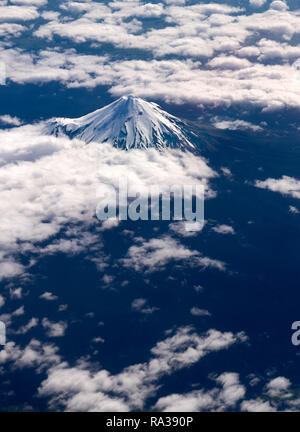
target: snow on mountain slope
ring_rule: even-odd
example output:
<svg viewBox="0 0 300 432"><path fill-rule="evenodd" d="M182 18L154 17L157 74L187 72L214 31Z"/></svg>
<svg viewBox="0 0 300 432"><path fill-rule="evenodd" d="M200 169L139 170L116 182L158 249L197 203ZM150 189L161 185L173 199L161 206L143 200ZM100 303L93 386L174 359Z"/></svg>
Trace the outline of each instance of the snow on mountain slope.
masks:
<svg viewBox="0 0 300 432"><path fill-rule="evenodd" d="M49 121L43 131L44 133L59 136L67 135L72 138L76 137L86 142L107 142L116 147L122 148L127 150L133 148L147 148L154 147L159 149L168 148L189 148L190 150L194 148L193 144L189 141L184 130L184 123L177 118L162 110L158 105L133 96L125 96L104 107L82 117L74 119L64 118L56 118Z"/></svg>

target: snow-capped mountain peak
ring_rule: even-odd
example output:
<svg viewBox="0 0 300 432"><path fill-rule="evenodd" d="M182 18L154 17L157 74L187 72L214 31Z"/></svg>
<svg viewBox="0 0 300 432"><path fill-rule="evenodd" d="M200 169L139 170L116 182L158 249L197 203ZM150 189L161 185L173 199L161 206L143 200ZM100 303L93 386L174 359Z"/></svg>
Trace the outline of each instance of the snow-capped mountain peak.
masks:
<svg viewBox="0 0 300 432"><path fill-rule="evenodd" d="M156 104L134 96L123 96L114 102L104 107L82 117L74 119L66 118L59 118L51 119L47 124L44 130L45 133L57 136L64 135L70 136L71 138L76 137L88 143L93 141L101 143L108 142L117 147L125 149L138 148L156 148L161 149L169 147L172 148L188 148L193 149L194 147L187 137L184 123L177 118L164 111Z"/></svg>

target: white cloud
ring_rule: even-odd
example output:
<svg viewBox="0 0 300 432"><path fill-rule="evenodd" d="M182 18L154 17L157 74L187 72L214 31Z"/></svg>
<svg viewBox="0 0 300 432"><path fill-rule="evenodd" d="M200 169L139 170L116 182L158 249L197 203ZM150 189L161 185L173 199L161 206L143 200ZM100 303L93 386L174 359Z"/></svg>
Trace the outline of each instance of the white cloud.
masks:
<svg viewBox="0 0 300 432"><path fill-rule="evenodd" d="M126 152L113 148L108 144L86 144L79 141L40 135L39 127L24 126L16 129L0 131L1 146L0 155L0 178L1 182L0 193L0 201L3 214L0 226L1 230L0 249L2 261L0 265L0 278L22 275L26 269L16 260L15 255L20 253L38 256L60 252L69 254L80 253L88 248L96 253L101 251L101 241L98 234L92 234L88 231L91 225L98 225L95 215L97 203L97 190L101 185L110 184L118 187L120 178L128 178L128 183L136 185L147 194L155 176L158 184L167 186L175 184L202 184L206 185L207 197L215 196L209 188L208 180L216 175L208 166L204 160L186 152L173 151L162 153L154 150L145 152L137 151ZM100 231L116 225L115 219L105 222ZM105 263L105 257L98 256L98 265ZM60 232L59 240L49 240ZM45 242L41 248L40 242Z"/></svg>
<svg viewBox="0 0 300 432"><path fill-rule="evenodd" d="M268 178L264 181L259 181L258 179L255 183L255 186L261 188L268 189L275 192L278 192L284 195L289 195L295 198L300 199L300 181L295 178L283 175L281 179Z"/></svg>
<svg viewBox="0 0 300 432"><path fill-rule="evenodd" d="M10 298L13 299L21 299L22 297L22 288L20 287L18 288L10 289Z"/></svg>
<svg viewBox="0 0 300 432"><path fill-rule="evenodd" d="M246 59L241 59L237 57L233 56L219 56L208 62L207 65L213 68L219 69L238 70L251 67L251 62L250 62Z"/></svg>
<svg viewBox="0 0 300 432"><path fill-rule="evenodd" d="M41 255L51 255L59 253L64 253L70 255L75 255L86 251L88 247L91 251L101 247L101 242L96 234L93 234L85 230L84 227L75 227L73 228L69 228L65 230L64 235L65 238L61 238L56 240L44 247L34 247L30 250Z"/></svg>
<svg viewBox="0 0 300 432"><path fill-rule="evenodd" d="M298 209L297 208L297 207L290 205L289 208L289 212L293 214L298 214L300 213Z"/></svg>
<svg viewBox="0 0 300 432"><path fill-rule="evenodd" d="M233 411L264 412L287 411L295 411L299 410L300 400L291 393L291 383L286 377L278 377L269 381L256 398L248 399L246 396L248 388L241 384L239 374L231 372L226 372L216 377L210 376L217 384L217 386L209 389L201 389L183 394L173 394L165 396L159 399L154 406L154 409L161 411L179 412L216 411Z"/></svg>
<svg viewBox="0 0 300 432"><path fill-rule="evenodd" d="M234 228L230 226L225 224L221 224L223 225L218 225L213 227L212 229L217 233L222 234L235 234Z"/></svg>
<svg viewBox="0 0 300 432"><path fill-rule="evenodd" d="M11 260L7 260L0 263L0 280L7 278L10 278L18 276L24 273L25 269L24 266L14 261Z"/></svg>
<svg viewBox="0 0 300 432"><path fill-rule="evenodd" d="M131 305L132 309L141 313L146 314L151 314L159 309L156 307L150 307L147 300L142 298L138 298L133 300Z"/></svg>
<svg viewBox="0 0 300 432"><path fill-rule="evenodd" d="M263 400L259 398L257 399L243 401L241 405L241 409L242 411L253 412L273 412L277 411L276 408L271 405L270 402Z"/></svg>
<svg viewBox="0 0 300 432"><path fill-rule="evenodd" d="M157 411L162 412L197 412L213 410L216 406L216 398L215 400L216 392L214 391L205 391L199 390L184 394L173 394L166 396L160 398L157 402L154 407Z"/></svg>
<svg viewBox="0 0 300 432"><path fill-rule="evenodd" d="M47 319L48 318L43 318L42 323L43 327L47 330L47 335L50 337L61 337L65 335L65 332L67 328L67 323L63 321L57 322L52 322Z"/></svg>
<svg viewBox="0 0 300 432"><path fill-rule="evenodd" d="M280 376L270 380L265 386L262 392L263 397L259 396L255 399L246 400L242 402L241 407L242 411L259 412L287 411L299 411L300 401L293 391L291 382L287 377Z"/></svg>
<svg viewBox="0 0 300 432"><path fill-rule="evenodd" d="M105 284L111 284L113 282L114 278L112 275L109 275L105 274L102 279Z"/></svg>
<svg viewBox="0 0 300 432"><path fill-rule="evenodd" d="M13 35L15 37L19 37L26 28L26 27L23 26L19 24L11 23L1 23L1 18L0 21L0 36L4 38L9 39L9 36Z"/></svg>
<svg viewBox="0 0 300 432"><path fill-rule="evenodd" d="M255 132L262 131L263 129L262 127L246 121L238 119L236 120L223 120L216 118L215 118L213 122L213 124L216 128L224 130L228 129L231 130L251 130Z"/></svg>
<svg viewBox="0 0 300 432"><path fill-rule="evenodd" d="M178 221L180 222L176 222L169 224L169 229L179 235L185 237L192 237L198 235L201 231L202 228L200 223L198 222L194 222ZM188 229L192 226L192 228L196 228L193 230Z"/></svg>
<svg viewBox="0 0 300 432"><path fill-rule="evenodd" d="M244 386L240 384L239 379L239 375L236 373L224 373L218 377L217 377L216 381L221 384L222 384L223 388L220 394L220 398L225 405L226 406L233 406L240 400L244 397L246 392Z"/></svg>
<svg viewBox="0 0 300 432"><path fill-rule="evenodd" d="M50 292L45 292L39 296L39 298L49 301L54 301L58 299L58 297L54 295Z"/></svg>
<svg viewBox="0 0 300 432"><path fill-rule="evenodd" d="M197 308L199 307L192 307L190 311L191 314L195 316L202 316L200 317L207 316L211 316L211 314L208 310Z"/></svg>
<svg viewBox="0 0 300 432"><path fill-rule="evenodd" d="M59 17L60 13L56 11L43 11L41 14L42 18L46 20L52 21L53 20L57 20Z"/></svg>
<svg viewBox="0 0 300 432"><path fill-rule="evenodd" d="M12 313L13 316L19 316L24 315L24 306L21 306Z"/></svg>
<svg viewBox="0 0 300 432"><path fill-rule="evenodd" d="M21 120L19 118L10 116L11 115L1 115L0 118L0 123L3 123L8 125L19 126L22 124Z"/></svg>
<svg viewBox="0 0 300 432"><path fill-rule="evenodd" d="M161 270L171 261L186 261L190 265L206 268L215 268L219 270L225 270L225 265L223 262L206 257L201 256L199 252L195 250L191 250L185 246L181 244L176 240L169 236L164 236L160 238L153 238L147 241L143 239L138 238L135 240L137 244L130 247L125 258L120 261L125 267L132 268L136 271L154 272L155 271Z"/></svg>
<svg viewBox="0 0 300 432"><path fill-rule="evenodd" d="M199 336L189 327L178 328L175 334L160 342L151 350L152 356L148 362L133 365L126 368L116 375L112 375L106 370L93 371L85 367L70 367L65 363L58 367L54 367L48 371L48 377L42 383L39 390L40 396L47 396L51 398L50 405L54 410L58 403L68 411L126 411L143 409L146 400L156 392L160 378L183 368L191 366L210 353L228 348L235 343L242 342L246 339L243 334L221 333L215 330L209 330L206 334Z"/></svg>
<svg viewBox="0 0 300 432"><path fill-rule="evenodd" d="M225 167L221 167L221 172L222 170L223 175L229 178L233 177L232 176L232 174L229 168Z"/></svg>
<svg viewBox="0 0 300 432"><path fill-rule="evenodd" d="M256 48L258 51L258 59L261 61L269 61L267 60L275 61L279 61L282 59L286 59L290 61L294 61L300 57L300 47L298 46L290 45L285 42L279 42L263 38L258 43ZM293 76L290 77L293 79Z"/></svg>
<svg viewBox="0 0 300 432"><path fill-rule="evenodd" d="M270 110L280 109L285 106L296 107L300 106L300 91L299 94L293 78L294 70L290 65L265 65L257 63L243 69L234 70L228 69L215 69L207 70L201 67L197 62L176 60L172 61L140 61L133 60L113 65L114 72L119 78L117 84L114 77L110 92L116 96L132 93L142 97L163 98L167 101L180 104L186 102L207 106L229 106L241 103L254 105ZM272 88L272 98L267 90Z"/></svg>
<svg viewBox="0 0 300 432"><path fill-rule="evenodd" d="M289 9L289 8L285 1L275 0L270 5L270 9L272 9L280 11L285 11Z"/></svg>
<svg viewBox="0 0 300 432"><path fill-rule="evenodd" d="M256 46L245 46L241 48L235 53L240 57L258 57L260 53L260 49Z"/></svg>
<svg viewBox="0 0 300 432"><path fill-rule="evenodd" d="M102 222L102 225L101 230L108 230L114 228L118 226L120 222L118 218L112 218L114 217L110 218L109 218Z"/></svg>
<svg viewBox="0 0 300 432"><path fill-rule="evenodd" d="M28 6L1 6L0 4L0 22L3 21L24 21L33 20L37 18L38 18L39 14L36 9L35 7Z"/></svg>
<svg viewBox="0 0 300 432"><path fill-rule="evenodd" d="M92 215L96 205L94 191L91 187L96 178L94 165L89 149L77 148L75 142L71 145L64 141L30 134L26 135L26 127L8 132L0 132L2 145L0 155L1 168L0 173L2 187L0 189L0 200L4 215L1 219L1 231L0 250L3 258L0 267L0 277L12 277L20 275L25 271L24 267L13 259L13 255L22 252L34 252L35 243L47 239L59 231L67 221L84 220L87 214ZM82 158L76 159L82 151ZM19 160L18 164L11 163ZM41 250L37 248L37 254ZM71 162L72 157L75 164Z"/></svg>
<svg viewBox="0 0 300 432"><path fill-rule="evenodd" d="M216 378L216 382L221 386L208 390L197 390L184 394L173 394L160 398L157 402L154 408L159 411L168 412L184 412L219 411L223 411L229 408L234 408L239 401L245 396L245 387L240 384L238 374L234 373L226 372Z"/></svg>
<svg viewBox="0 0 300 432"><path fill-rule="evenodd" d="M198 251L192 251L182 245L171 237L165 237L160 239L154 238L147 241L143 239L137 239L138 244L130 247L126 257L122 261L123 265L130 268L134 268L137 272L146 269L151 272L164 267L169 261L174 260L176 261L185 260L198 255Z"/></svg>
<svg viewBox="0 0 300 432"><path fill-rule="evenodd" d="M21 334L23 335L27 333L33 328L35 328L38 324L39 320L36 318L31 318L27 324L23 326L22 326L15 332L13 332L17 334Z"/></svg>
<svg viewBox="0 0 300 432"><path fill-rule="evenodd" d="M50 22L41 25L33 36L51 39L57 35L71 40L76 43L109 43L120 49L134 49L150 51L154 57L152 61L144 61L137 59L116 61L105 56L79 54L74 50L45 49L31 54L15 48L7 48L2 54L8 70L8 77L17 83L58 81L69 87L94 87L100 84L108 85L112 94L121 95L130 93L151 98L158 98L177 103L190 102L205 106L228 106L241 103L251 104L269 110L300 106L300 92L290 65L282 63L282 58L291 61L299 56L299 47L289 41L299 32L299 10L289 11L284 2L275 1L269 10L259 13L245 14L243 9L222 4L198 4L194 5L176 4L143 4L137 1L123 2L112 2L106 5L91 1L87 2L65 2L61 6L67 16L61 19L56 11L44 11L42 16ZM154 17L160 18L161 27L145 29L137 18ZM165 55L180 55L180 59L166 60ZM263 64L271 59L273 64ZM23 5L10 7L27 8Z"/></svg>
<svg viewBox="0 0 300 432"><path fill-rule="evenodd" d="M27 5L32 6L30 5L37 6L43 6L47 4L48 2L48 0L10 0L10 3L21 5Z"/></svg>
<svg viewBox="0 0 300 432"><path fill-rule="evenodd" d="M281 376L273 379L266 385L267 393L270 397L280 397L284 396L285 398L289 396L289 393L287 393L291 385L291 381L286 378Z"/></svg>
<svg viewBox="0 0 300 432"><path fill-rule="evenodd" d="M268 0L249 0L250 5L256 7L260 7L264 5L267 1Z"/></svg>
<svg viewBox="0 0 300 432"><path fill-rule="evenodd" d="M93 338L92 342L97 343L103 343L106 341L102 338L100 337L97 337Z"/></svg>
<svg viewBox="0 0 300 432"><path fill-rule="evenodd" d="M13 320L15 317L19 317L25 314L24 306L22 306L10 313L4 313L0 315L0 320L4 322L5 323L7 327L11 327L13 322Z"/></svg>
<svg viewBox="0 0 300 432"><path fill-rule="evenodd" d="M184 4L187 2L184 0L164 0L166 4L175 4L177 5Z"/></svg>
<svg viewBox="0 0 300 432"><path fill-rule="evenodd" d="M7 342L3 350L0 351L0 365L9 363L13 363L12 364L13 369L18 369L29 368L36 367L38 372L43 369L58 363L60 362L60 358L58 354L57 355L58 348L52 344L43 344L39 341L33 338L26 347L22 348L11 341Z"/></svg>

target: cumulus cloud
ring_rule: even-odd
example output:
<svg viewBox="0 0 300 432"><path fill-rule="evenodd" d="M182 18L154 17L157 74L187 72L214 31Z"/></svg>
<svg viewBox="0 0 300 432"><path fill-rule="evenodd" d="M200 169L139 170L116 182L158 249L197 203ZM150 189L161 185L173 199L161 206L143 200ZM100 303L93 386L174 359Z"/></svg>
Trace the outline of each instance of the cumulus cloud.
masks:
<svg viewBox="0 0 300 432"><path fill-rule="evenodd" d="M156 307L150 307L148 303L147 299L141 298L136 298L138 299L134 299L131 305L132 309L135 311L137 311L143 314L151 314L159 309Z"/></svg>
<svg viewBox="0 0 300 432"><path fill-rule="evenodd" d="M8 40L11 35L12 35L15 37L19 37L22 33L22 32L26 30L26 27L20 24L11 23L7 22L5 23L1 23L1 18L0 20L0 36L7 39Z"/></svg>
<svg viewBox="0 0 300 432"><path fill-rule="evenodd" d="M3 21L26 21L33 20L39 17L39 14L34 6L16 6L12 5L8 6L4 5L4 6L0 5L0 22Z"/></svg>
<svg viewBox="0 0 300 432"><path fill-rule="evenodd" d="M9 258L9 260L6 258L3 259L5 260L0 263L0 280L7 278L12 278L21 275L25 272L25 267L21 264ZM1 255L5 257L5 254L4 253Z"/></svg>
<svg viewBox="0 0 300 432"><path fill-rule="evenodd" d="M224 176L230 178L232 178L232 173L229 168L225 167L221 167L221 171Z"/></svg>
<svg viewBox="0 0 300 432"><path fill-rule="evenodd" d="M208 390L203 388L182 394L172 394L159 398L154 407L156 410L169 412L224 411L232 410L236 411L259 412L292 411L296 412L300 405L300 400L291 393L291 382L285 377L278 377L269 381L264 388L259 391L257 397L249 399L247 397L247 393L250 389L240 382L240 378L239 374L232 372L225 372L218 376L210 376L216 382L217 386L213 387Z"/></svg>
<svg viewBox="0 0 300 432"><path fill-rule="evenodd" d="M24 314L24 306L22 306L20 307L13 312L12 315L16 316L20 316Z"/></svg>
<svg viewBox="0 0 300 432"><path fill-rule="evenodd" d="M57 353L58 349L55 345L46 343L46 345L35 339L33 339L23 348L15 344L17 343L11 341L7 342L3 350L0 351L0 365L7 364L11 364L14 370L15 369L31 368L33 367L37 368L38 371L60 363L60 357Z"/></svg>
<svg viewBox="0 0 300 432"><path fill-rule="evenodd" d="M208 310L197 308L199 307L192 307L190 311L190 312L192 315L202 317L207 316L211 316L211 314Z"/></svg>
<svg viewBox="0 0 300 432"><path fill-rule="evenodd" d="M21 5L28 5L39 6L43 6L47 4L48 2L48 0L10 0L10 3Z"/></svg>
<svg viewBox="0 0 300 432"><path fill-rule="evenodd" d="M45 20L50 20L48 21L57 20L59 17L60 13L57 11L48 11L46 10L41 13L42 18Z"/></svg>
<svg viewBox="0 0 300 432"><path fill-rule="evenodd" d="M166 4L178 4L176 5L180 4L184 4L187 2L184 0L164 0Z"/></svg>
<svg viewBox="0 0 300 432"><path fill-rule="evenodd" d="M250 5L256 7L260 7L264 5L267 1L268 0L249 0Z"/></svg>
<svg viewBox="0 0 300 432"><path fill-rule="evenodd" d="M261 393L261 395L254 399L246 400L242 402L241 407L242 411L259 412L289 411L298 411L300 406L300 400L298 396L292 391L292 385L291 381L287 378L282 376L278 376L278 377L271 379L265 386Z"/></svg>
<svg viewBox="0 0 300 432"><path fill-rule="evenodd" d="M135 94L140 96L162 99L176 103L190 102L205 106L249 104L269 110L300 106L299 88L294 79L291 64L299 55L299 47L290 41L299 31L299 10L289 11L284 2L276 1L271 4L271 8L259 13L247 14L240 8L222 4L199 4L195 5L175 4L143 4L137 1L123 2L112 2L106 5L91 1L84 3L66 2L61 7L65 15L61 17L57 11L44 11L43 16L48 22L41 25L33 35L39 39L52 39L57 36L69 39L76 45L85 42L92 44L110 43L124 52L124 56L115 61L108 50L102 50L106 55L83 55L79 49L60 50L56 48L43 49L32 54L9 46L1 54L7 66L9 79L19 83L58 81L69 87L94 87L100 84L108 85L113 95ZM128 49L149 51L154 59L150 61L140 60L141 56L133 56L131 60L126 60L126 53ZM160 18L161 27L144 29L142 20L146 17ZM168 59L169 54L176 57L172 60Z"/></svg>
<svg viewBox="0 0 300 432"><path fill-rule="evenodd" d="M251 130L255 132L258 132L264 130L261 126L253 124L253 123L242 120L236 119L238 120L222 120L217 118L213 120L213 124L216 128L224 130L228 129L229 130Z"/></svg>
<svg viewBox="0 0 300 432"><path fill-rule="evenodd" d="M237 70L250 67L251 63L246 59L242 59L232 56L218 56L220 57L215 57L214 59L207 63L207 65L213 68L227 69L232 70Z"/></svg>
<svg viewBox="0 0 300 432"><path fill-rule="evenodd" d="M193 237L197 235L201 232L202 228L201 224L198 222L194 222L178 221L180 222L175 222L170 224L169 227L170 230L179 235L185 237Z"/></svg>
<svg viewBox="0 0 300 432"><path fill-rule="evenodd" d="M165 375L169 375L180 369L191 366L210 353L228 348L234 344L245 341L245 334L222 333L215 330L210 330L205 334L200 336L190 327L181 327L173 335L158 343L151 350L151 357L148 362L136 364L128 367L117 374L113 375L104 369L95 372L87 367L71 367L64 363L49 369L48 376L42 383L39 390L40 396L50 397L50 407L60 406L69 411L120 411L139 410L143 408L148 398L156 393L160 379Z"/></svg>
<svg viewBox="0 0 300 432"><path fill-rule="evenodd" d="M174 151L160 152L155 150L127 152L114 148L109 144L85 143L80 141L41 135L41 126L22 126L14 129L0 131L2 145L0 152L1 178L0 199L2 209L0 250L2 259L0 266L0 278L15 277L26 274L27 269L19 261L20 255L34 258L61 253L72 255L81 253L89 249L91 258L100 270L106 266L106 257L101 254L102 244L101 233L118 226L119 222L116 218L110 218L101 225L94 215L98 202L97 192L106 190L108 184L118 188L120 178L127 178L129 189L133 184L143 194L147 195L155 177L157 184L167 188L175 184L200 184L205 186L207 198L214 197L215 193L209 188L209 179L217 175L203 159L187 152ZM139 270L146 266L150 270L172 260L187 260L190 256L194 265L224 269L224 263L204 257L197 251L191 251L178 243L169 236L165 239L152 239L153 243L131 247L122 262L126 266L130 266L137 246L144 251L147 257L145 265L138 259L133 268ZM173 254L168 257L167 246L172 246ZM97 226L97 231L93 233L89 230L91 226ZM166 258L159 262L162 255ZM60 238L54 238L58 233Z"/></svg>
<svg viewBox="0 0 300 432"><path fill-rule="evenodd" d="M219 411L223 411L229 408L234 408L238 402L244 397L246 390L244 386L240 383L238 374L227 372L222 374L215 379L217 383L220 386L208 391L202 390L197 390L184 394L173 394L160 398L154 407L159 411L174 412L184 412Z"/></svg>
<svg viewBox="0 0 300 432"><path fill-rule="evenodd" d="M65 332L67 328L67 323L62 321L58 322L52 322L47 319L48 318L43 318L42 323L43 327L47 330L47 335L50 337L61 337L65 335Z"/></svg>
<svg viewBox="0 0 300 432"><path fill-rule="evenodd" d="M196 412L207 411L211 410L217 405L215 400L216 392L214 391L206 391L199 390L184 394L173 394L160 398L157 402L154 408L160 412Z"/></svg>
<svg viewBox="0 0 300 432"><path fill-rule="evenodd" d="M263 181L258 180L255 182L255 186L261 188L266 189L286 195L292 196L294 198L300 199L300 180L295 178L283 175L281 179L269 178Z"/></svg>
<svg viewBox="0 0 300 432"><path fill-rule="evenodd" d="M300 56L300 47L298 46L291 45L286 42L279 42L274 40L270 40L263 37L258 43L256 49L258 50L257 54L259 61L279 61L282 59L286 59L291 62L298 59ZM292 80L294 78L291 74ZM243 54L242 51L238 52Z"/></svg>
<svg viewBox="0 0 300 432"><path fill-rule="evenodd" d="M58 297L54 295L50 292L45 292L39 296L39 298L49 301L54 301L58 299Z"/></svg>
<svg viewBox="0 0 300 432"><path fill-rule="evenodd" d="M25 313L24 306L22 306L10 313L4 313L0 315L0 320L4 322L5 323L7 327L11 328L12 326L12 324L15 318L18 318L24 315Z"/></svg>
<svg viewBox="0 0 300 432"><path fill-rule="evenodd" d="M289 8L285 1L278 0L274 0L270 5L270 9L272 9L280 11L285 11L289 9Z"/></svg>
<svg viewBox="0 0 300 432"><path fill-rule="evenodd" d="M164 236L160 238L153 238L147 241L142 238L138 238L135 240L137 244L130 247L125 258L120 261L125 267L132 268L137 271L143 271L149 273L161 270L170 262L187 261L188 265L197 266L201 268L214 268L220 270L225 270L225 264L221 261L202 256L198 251L189 249L189 248L181 244L176 240L169 236Z"/></svg>
<svg viewBox="0 0 300 432"><path fill-rule="evenodd" d="M30 134L26 136L26 128L21 131L1 132L1 140L2 144L0 159L2 166L0 175L2 186L0 193L0 198L4 216L1 220L1 227L2 235L0 243L0 248L3 258L0 267L0 277L12 277L21 274L25 271L24 266L15 261L14 254L21 252L34 252L34 243L47 239L59 231L64 224L76 219L82 220L82 215L87 213L92 214L95 207L93 191L90 186L94 182L93 173L94 163L90 158L88 149L82 152L83 159L79 162L77 158L80 154L76 150L76 145L72 149L65 141L60 141L60 147L49 137L39 138ZM67 160L71 161L71 154L73 154L75 165L67 167ZM87 177L90 165L91 176ZM82 192L85 196L83 200L74 197L83 197ZM77 177L77 184L73 182ZM19 160L18 164L12 163ZM78 201L76 206L74 200Z"/></svg>
<svg viewBox="0 0 300 432"><path fill-rule="evenodd" d="M0 118L0 123L1 123L14 126L20 126L22 123L20 119L14 116L6 115L1 115Z"/></svg>
<svg viewBox="0 0 300 432"><path fill-rule="evenodd" d="M22 326L16 331L14 333L23 335L27 333L33 328L34 328L38 325L39 321L37 318L31 318L28 323Z"/></svg>
<svg viewBox="0 0 300 432"><path fill-rule="evenodd" d="M108 230L114 228L118 226L120 222L118 218L114 217L113 217L106 219L102 224L101 230Z"/></svg>
<svg viewBox="0 0 300 432"><path fill-rule="evenodd" d="M255 399L243 401L241 405L241 409L242 411L251 412L273 412L277 411L276 408L271 405L269 401L266 401L260 398Z"/></svg>
<svg viewBox="0 0 300 432"><path fill-rule="evenodd" d="M269 396L274 397L278 397L282 396L287 397L290 395L287 392L291 385L291 381L284 377L278 377L274 379L273 379L266 385L267 393Z"/></svg>
<svg viewBox="0 0 300 432"><path fill-rule="evenodd" d="M230 226L225 224L222 224L220 225L215 226L211 229L217 233L222 234L235 234L234 228Z"/></svg>

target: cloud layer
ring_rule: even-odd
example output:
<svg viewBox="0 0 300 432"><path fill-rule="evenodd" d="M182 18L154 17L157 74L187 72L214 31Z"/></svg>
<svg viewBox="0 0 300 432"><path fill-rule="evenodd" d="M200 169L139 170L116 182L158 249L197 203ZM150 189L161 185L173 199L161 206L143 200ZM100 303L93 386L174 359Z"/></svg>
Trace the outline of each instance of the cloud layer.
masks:
<svg viewBox="0 0 300 432"><path fill-rule="evenodd" d="M28 52L14 46L8 39L2 43L1 59L6 62L9 80L20 83L39 83L57 81L69 87L94 87L98 85L109 85L111 93L115 96L132 93L144 97L162 99L176 103L189 102L202 106L227 106L239 104L253 105L264 110L281 109L287 107L300 108L299 73L291 66L300 56L300 48L296 41L299 33L300 10L290 10L285 2L273 1L267 10L257 11L257 7L264 6L264 1L252 1L252 13L246 14L244 8L212 3L191 5L179 2L145 3L135 0L121 2L115 1L105 5L97 2L78 2L64 1L56 11L40 11L42 1L20 3L12 6L2 5L1 15L5 32L21 33L26 30L18 21L33 20L42 14L44 22L39 25L32 36L46 48ZM68 41L71 48L64 49L52 45L55 37ZM159 20L158 28L145 22L149 18ZM82 48L83 43L88 44L91 52L87 54ZM118 59L114 57L113 51L108 46L118 50ZM45 47L50 40L50 47Z"/></svg>

